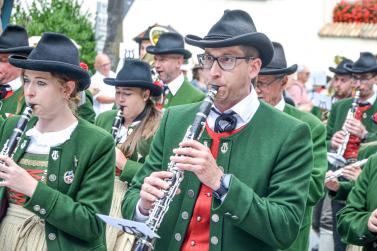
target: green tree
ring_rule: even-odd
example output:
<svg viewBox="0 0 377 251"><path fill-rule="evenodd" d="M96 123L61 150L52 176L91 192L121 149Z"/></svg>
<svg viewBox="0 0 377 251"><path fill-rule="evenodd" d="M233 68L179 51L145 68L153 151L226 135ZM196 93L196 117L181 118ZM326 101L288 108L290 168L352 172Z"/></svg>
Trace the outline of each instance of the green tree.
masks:
<svg viewBox="0 0 377 251"><path fill-rule="evenodd" d="M21 4L22 0L17 0L14 6L13 14L11 19L12 23L24 26L27 30L29 36L39 36L44 32L56 32L64 34L74 40L80 47L80 52L81 60L88 64L88 65L93 73L93 69L94 59L96 55L95 46L95 41L93 25L90 21L91 15L87 9L84 13L81 9L81 3L77 0L34 0L30 5L25 7Z"/></svg>

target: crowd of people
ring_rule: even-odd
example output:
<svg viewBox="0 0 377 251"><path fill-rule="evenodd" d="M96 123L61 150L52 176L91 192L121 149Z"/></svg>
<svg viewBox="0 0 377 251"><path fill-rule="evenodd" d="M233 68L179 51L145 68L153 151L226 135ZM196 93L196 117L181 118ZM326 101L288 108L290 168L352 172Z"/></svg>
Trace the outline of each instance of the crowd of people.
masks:
<svg viewBox="0 0 377 251"><path fill-rule="evenodd" d="M359 58L351 59L344 58L334 67L328 67L333 74L321 87L310 85L310 70L304 65L288 65L283 45L258 31L250 15L242 10L226 10L204 37L193 35L182 36L170 26L162 26L164 31L151 39L150 31L161 25L155 23L133 39L139 44L139 58L125 58L118 72L113 72L110 57L103 53L96 55L94 67L96 71L92 76L80 59L78 48L66 35L46 31L34 47L29 46L27 31L23 27L13 24L7 26L0 36L0 144L3 148L0 157L0 245L3 250L132 250L138 245L153 245L155 250L274 250L309 251L309 237L312 229L319 235L318 251L377 250L377 202L374 192L377 187L377 156L377 105L375 85L377 81L377 60L373 52L360 52ZM147 223L161 237L150 242L142 238L139 232L124 231L104 223L97 214ZM192 56L185 43L203 49L203 53L196 56L191 80L184 73L183 66ZM160 215L158 220L150 216L167 196L172 196ZM191 127L199 127L200 138L188 138ZM329 100L330 106L320 106L316 99ZM197 124L193 123L199 115L206 122ZM180 188L169 194L169 190L176 185ZM209 105L208 109L202 110L203 105Z"/></svg>

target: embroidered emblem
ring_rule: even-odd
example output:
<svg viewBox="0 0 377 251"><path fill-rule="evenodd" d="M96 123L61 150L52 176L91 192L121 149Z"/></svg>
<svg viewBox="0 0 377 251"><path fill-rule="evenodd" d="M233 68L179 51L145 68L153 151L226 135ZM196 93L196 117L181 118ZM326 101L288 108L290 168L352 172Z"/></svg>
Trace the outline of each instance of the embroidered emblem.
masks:
<svg viewBox="0 0 377 251"><path fill-rule="evenodd" d="M133 130L133 128L129 128L127 132L127 134L128 136L132 134Z"/></svg>
<svg viewBox="0 0 377 251"><path fill-rule="evenodd" d="M64 177L63 178L65 183L68 184L72 184L72 183L74 179L74 174L72 170L68 171L64 173Z"/></svg>
<svg viewBox="0 0 377 251"><path fill-rule="evenodd" d="M138 151L137 154L137 162L138 162L143 158L143 154L142 156Z"/></svg>
<svg viewBox="0 0 377 251"><path fill-rule="evenodd" d="M76 169L78 165L78 159L76 155L74 157L74 169Z"/></svg>
<svg viewBox="0 0 377 251"><path fill-rule="evenodd" d="M364 112L362 116L363 118L363 119L367 118L367 114L365 113Z"/></svg>
<svg viewBox="0 0 377 251"><path fill-rule="evenodd" d="M22 150L23 149L24 149L26 145L27 141L25 139L20 146Z"/></svg>
<svg viewBox="0 0 377 251"><path fill-rule="evenodd" d="M54 150L51 155L52 158L55 162L59 157L59 152L56 150Z"/></svg>
<svg viewBox="0 0 377 251"><path fill-rule="evenodd" d="M221 147L221 151L224 155L228 150L228 143L226 142L224 142Z"/></svg>
<svg viewBox="0 0 377 251"><path fill-rule="evenodd" d="M166 99L164 101L164 105L167 105L169 101L170 100Z"/></svg>
<svg viewBox="0 0 377 251"><path fill-rule="evenodd" d="M205 140L204 139L203 143L208 149L208 142L209 141Z"/></svg>

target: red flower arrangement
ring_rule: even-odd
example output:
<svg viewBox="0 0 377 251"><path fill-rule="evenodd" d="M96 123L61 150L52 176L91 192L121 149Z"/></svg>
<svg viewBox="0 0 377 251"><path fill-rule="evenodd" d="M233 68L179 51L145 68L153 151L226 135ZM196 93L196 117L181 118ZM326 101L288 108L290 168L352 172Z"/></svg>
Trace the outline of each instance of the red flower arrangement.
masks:
<svg viewBox="0 0 377 251"><path fill-rule="evenodd" d="M333 11L333 22L339 22L354 23L352 22L361 23L377 23L377 0L359 0L354 2L350 2L346 0L342 0L342 1L338 3L335 7Z"/></svg>

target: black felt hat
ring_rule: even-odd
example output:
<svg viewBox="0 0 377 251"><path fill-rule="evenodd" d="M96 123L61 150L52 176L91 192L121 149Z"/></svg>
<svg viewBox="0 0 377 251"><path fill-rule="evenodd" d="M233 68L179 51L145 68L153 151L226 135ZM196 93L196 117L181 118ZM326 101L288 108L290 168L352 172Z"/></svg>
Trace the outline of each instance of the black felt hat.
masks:
<svg viewBox="0 0 377 251"><path fill-rule="evenodd" d="M18 54L27 55L32 51L33 47L30 47L28 41L28 36L26 31L23 27L16 25L8 25L0 36L0 53Z"/></svg>
<svg viewBox="0 0 377 251"><path fill-rule="evenodd" d="M32 51L28 57L25 57L17 55L10 55L9 60L10 64L23 69L63 74L68 76L74 80L78 80L78 87L79 91L87 89L90 84L90 77L88 72L80 67L80 61L78 49L76 47L70 39L62 34L46 32L42 36L36 47Z"/></svg>
<svg viewBox="0 0 377 251"><path fill-rule="evenodd" d="M266 66L271 60L273 56L273 47L271 42L266 35L257 31L252 19L247 12L240 10L226 10L221 18L210 30L207 35L203 38L193 35L186 35L185 40L188 44L203 48L218 48L243 45L255 47L259 51L262 62L262 66Z"/></svg>
<svg viewBox="0 0 377 251"><path fill-rule="evenodd" d="M160 96L162 92L162 86L157 84L152 80L151 71L149 64L143 61L135 59L126 59L122 68L117 75L116 78L106 78L103 80L106 84L114 86L123 87L134 87L145 88L150 90L152 96Z"/></svg>
<svg viewBox="0 0 377 251"><path fill-rule="evenodd" d="M360 74L364 73L377 72L377 62L376 58L372 53L368 52L361 52L358 60L352 64L346 64L344 67L348 72L353 73Z"/></svg>
<svg viewBox="0 0 377 251"><path fill-rule="evenodd" d="M349 59L345 58L338 64L336 68L332 67L329 67L329 70L334 73L336 74L343 75L351 75L351 72L347 71L345 67L346 64L351 65L353 64L353 61Z"/></svg>
<svg viewBox="0 0 377 251"><path fill-rule="evenodd" d="M173 32L168 32L161 34L155 46L148 46L146 50L147 50L148 53L153 54L179 54L184 56L184 59L187 59L191 57L191 52L185 49L184 46L184 42L183 38L180 34Z"/></svg>
<svg viewBox="0 0 377 251"><path fill-rule="evenodd" d="M278 75L282 74L289 75L294 73L297 69L297 64L295 64L287 68L287 64L285 56L284 50L281 44L277 42L273 42L274 51L274 55L270 63L266 66L262 68L259 74L262 75Z"/></svg>

